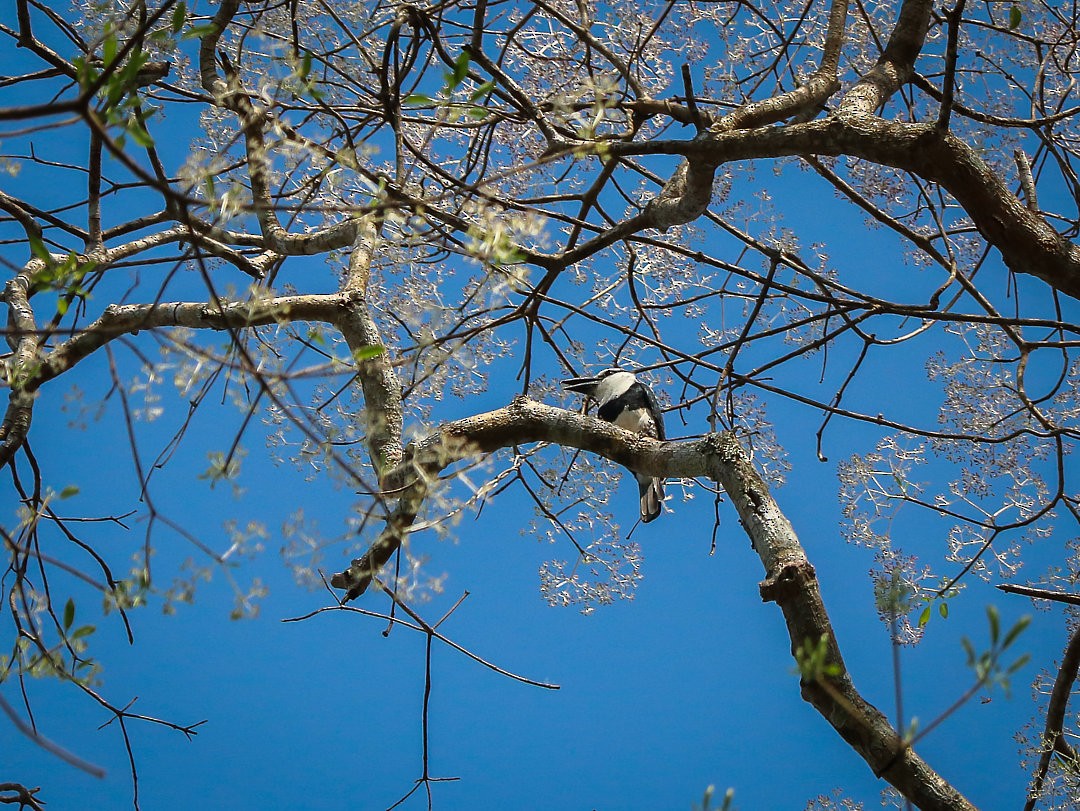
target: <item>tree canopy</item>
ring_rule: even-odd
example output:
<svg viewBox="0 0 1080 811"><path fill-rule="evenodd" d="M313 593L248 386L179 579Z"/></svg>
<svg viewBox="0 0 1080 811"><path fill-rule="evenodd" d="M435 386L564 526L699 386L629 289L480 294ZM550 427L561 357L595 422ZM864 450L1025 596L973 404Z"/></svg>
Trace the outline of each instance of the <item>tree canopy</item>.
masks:
<svg viewBox="0 0 1080 811"><path fill-rule="evenodd" d="M1020 739L1028 808L1078 808L1077 706L1069 704L1080 654L1074 611L1080 502L1073 452L1080 413L1079 10L1051 2L570 2L566 0L335 3L331 0L74 2L69 10L36 0L18 0L0 19L6 76L0 77L0 206L7 346L0 456L14 496L0 521L6 557L0 708L29 739L88 770L87 754L63 750L34 724L36 677L55 678L99 705L120 725L163 724L191 736L196 726L143 716L107 696L108 662L95 651L101 622L136 640L141 607L190 603L202 579L227 578L237 619L256 614L272 564L240 561L264 546L279 548L311 611L377 614L418 630L431 646L456 643L426 611L470 585L465 571L447 572L440 537L469 545L473 518L486 511L546 546L537 586L544 602L592 613L637 595L656 547L679 537L684 558L750 554L761 562L760 598L781 608L787 642L774 656L799 672L802 698L820 713L811 734L839 737L902 797L921 808L973 808L968 786L945 778L919 752L956 709L915 722L903 709L899 657L969 601L963 651L972 677L955 704L1038 671ZM559 380L616 365L632 369L661 396L669 442L636 437L593 417ZM874 594L855 614L879 614L885 632L875 642L896 690L861 685L806 544ZM218 499L212 534L175 491L256 489L274 465L291 468L298 502L250 519ZM670 479L664 516L640 528L629 495L616 488L626 468ZM1037 599L1055 647L1024 648L1026 619L985 603L1020 604L986 583ZM59 445L102 471L79 481L48 446ZM438 800L428 767L427 690L423 710L423 789ZM37 807L29 787L12 781L0 795ZM835 515L808 510L839 495ZM848 801L807 797L816 808Z"/></svg>

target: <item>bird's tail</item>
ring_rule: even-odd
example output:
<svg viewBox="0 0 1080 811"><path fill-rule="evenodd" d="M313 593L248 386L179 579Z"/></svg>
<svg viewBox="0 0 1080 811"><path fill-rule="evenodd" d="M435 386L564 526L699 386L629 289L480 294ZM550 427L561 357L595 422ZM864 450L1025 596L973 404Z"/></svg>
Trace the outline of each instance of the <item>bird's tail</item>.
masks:
<svg viewBox="0 0 1080 811"><path fill-rule="evenodd" d="M640 502L640 515L642 523L647 523L658 517L662 511L662 503L664 499L664 480L660 478L644 477L639 476L637 479L639 484Z"/></svg>

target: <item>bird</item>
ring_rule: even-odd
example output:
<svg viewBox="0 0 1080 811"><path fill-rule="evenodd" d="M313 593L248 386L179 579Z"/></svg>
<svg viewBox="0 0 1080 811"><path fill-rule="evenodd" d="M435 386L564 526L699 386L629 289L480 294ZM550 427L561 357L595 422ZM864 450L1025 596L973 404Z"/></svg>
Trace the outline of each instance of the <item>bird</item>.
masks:
<svg viewBox="0 0 1080 811"><path fill-rule="evenodd" d="M616 366L604 370L591 377L576 377L563 380L561 385L567 390L584 394L598 402L598 414L600 418L626 430L662 441L666 440L663 418L656 399L650 388L639 381L635 374ZM664 497L664 479L634 472L639 485L640 501L640 518L643 523L651 522L661 514Z"/></svg>

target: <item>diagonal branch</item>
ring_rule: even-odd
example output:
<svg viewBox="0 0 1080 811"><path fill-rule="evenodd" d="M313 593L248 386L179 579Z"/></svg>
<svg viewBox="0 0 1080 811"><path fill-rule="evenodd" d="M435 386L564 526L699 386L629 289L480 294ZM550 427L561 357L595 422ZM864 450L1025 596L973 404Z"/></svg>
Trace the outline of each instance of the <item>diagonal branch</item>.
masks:
<svg viewBox="0 0 1080 811"><path fill-rule="evenodd" d="M846 92L841 103L841 112L852 115L873 114L885 104L913 74L915 61L924 45L933 6L932 0L904 0L888 43L877 63Z"/></svg>

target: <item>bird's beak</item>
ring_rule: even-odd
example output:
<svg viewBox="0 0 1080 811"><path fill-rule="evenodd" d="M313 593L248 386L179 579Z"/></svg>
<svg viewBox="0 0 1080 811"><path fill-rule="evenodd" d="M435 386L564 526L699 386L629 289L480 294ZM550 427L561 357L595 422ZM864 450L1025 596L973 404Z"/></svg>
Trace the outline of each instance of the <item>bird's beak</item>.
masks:
<svg viewBox="0 0 1080 811"><path fill-rule="evenodd" d="M561 383L562 387L570 391L576 392L588 395L593 394L600 381L597 377L577 377L563 380Z"/></svg>

